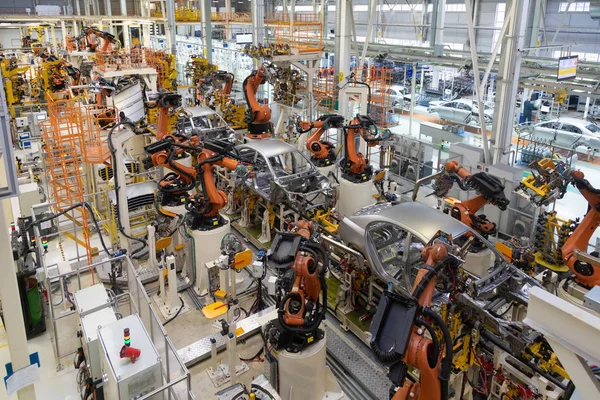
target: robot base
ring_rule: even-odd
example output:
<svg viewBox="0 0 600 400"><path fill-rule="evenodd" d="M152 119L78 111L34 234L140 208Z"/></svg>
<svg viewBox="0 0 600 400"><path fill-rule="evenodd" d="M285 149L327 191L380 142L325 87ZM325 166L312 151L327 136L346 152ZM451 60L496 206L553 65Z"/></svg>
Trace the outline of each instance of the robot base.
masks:
<svg viewBox="0 0 600 400"><path fill-rule="evenodd" d="M183 308L180 301L175 307L168 307L162 300L160 295L156 294L152 297L158 307L163 317L167 320L174 317L179 311L179 315L187 312L190 308L182 297L180 297L183 302Z"/></svg>
<svg viewBox="0 0 600 400"><path fill-rule="evenodd" d="M208 272L205 264L216 259L221 255L220 248L220 244L223 237L231 231L229 220L225 217L221 217L226 220L226 224L212 230L188 230L194 241L194 255L196 274L196 282L194 289L198 295L203 296L208 292Z"/></svg>
<svg viewBox="0 0 600 400"><path fill-rule="evenodd" d="M373 182L369 181L360 183L351 182L343 178L340 179L339 198L336 209L344 215L352 215L357 211L366 206L373 204L375 200L373 197Z"/></svg>
<svg viewBox="0 0 600 400"><path fill-rule="evenodd" d="M326 364L326 337L316 343L297 353L290 353L286 351L281 351L278 355L279 394L283 400L337 400L346 398L332 372Z"/></svg>
<svg viewBox="0 0 600 400"><path fill-rule="evenodd" d="M229 368L228 364L220 363L217 368L214 372L211 366L206 370L209 377L215 386L215 387L219 387L230 381L231 379ZM240 363L236 367L236 375L239 376L248 371L249 371L249 366L244 362L240 361Z"/></svg>

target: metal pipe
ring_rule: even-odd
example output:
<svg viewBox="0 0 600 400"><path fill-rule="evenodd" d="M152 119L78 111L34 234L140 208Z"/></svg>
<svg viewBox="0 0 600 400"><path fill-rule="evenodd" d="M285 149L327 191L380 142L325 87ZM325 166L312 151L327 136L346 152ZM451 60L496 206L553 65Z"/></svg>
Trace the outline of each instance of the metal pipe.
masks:
<svg viewBox="0 0 600 400"><path fill-rule="evenodd" d="M323 235L320 237L330 245L350 254L356 258L359 265L361 267L365 265L365 261L364 257L360 252L356 251L330 237L325 235Z"/></svg>
<svg viewBox="0 0 600 400"><path fill-rule="evenodd" d="M370 10L368 25L364 43L360 60L356 60L360 62L357 64L359 72L361 71L365 60L369 42L371 41L371 38L373 29L374 21L376 17L376 6L378 2L377 0L370 0L369 5L369 12Z"/></svg>
<svg viewBox="0 0 600 400"><path fill-rule="evenodd" d="M416 201L419 189L422 185L440 176L444 173L444 171L441 171L429 176L421 178L415 182L414 189L413 187L413 191L412 202Z"/></svg>
<svg viewBox="0 0 600 400"><path fill-rule="evenodd" d="M479 73L474 73L475 89L479 113L479 118L484 154L484 160L486 164L491 164L491 158L490 154L484 115L484 107L480 88L481 86L480 77ZM474 71L479 71L477 48L475 38L475 34L473 26L473 19L471 18L472 12L471 0L465 0L468 29L468 36L469 38L471 55Z"/></svg>

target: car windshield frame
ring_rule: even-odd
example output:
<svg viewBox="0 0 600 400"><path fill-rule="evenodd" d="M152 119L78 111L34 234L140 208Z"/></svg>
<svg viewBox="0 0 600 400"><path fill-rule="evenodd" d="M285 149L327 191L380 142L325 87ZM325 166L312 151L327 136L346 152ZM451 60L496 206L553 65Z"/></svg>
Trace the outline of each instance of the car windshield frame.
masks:
<svg viewBox="0 0 600 400"><path fill-rule="evenodd" d="M599 126L595 124L592 124L588 125L584 128L586 129L592 133L595 134L600 134L600 126Z"/></svg>
<svg viewBox="0 0 600 400"><path fill-rule="evenodd" d="M406 278L406 274L403 272L401 281L390 275L380 263L376 248L372 238L369 233L374 225L383 223L392 225L405 231L409 234L405 236L400 240L405 240L408 238L418 239L419 241L423 240L409 228L390 221L380 220L370 222L365 226L364 231L365 255L371 266L379 277L387 283L391 283L393 288L397 289L402 294L408 296L412 296L409 290L412 290L412 287L408 289L404 287L411 284ZM470 233L479 240L494 253L494 270L500 266L511 265L492 243L471 228L465 225L466 231L459 236L452 239L455 240L459 239ZM482 276L477 278L482 280L486 276ZM419 266L425 261L421 260ZM424 242L424 247L428 244Z"/></svg>

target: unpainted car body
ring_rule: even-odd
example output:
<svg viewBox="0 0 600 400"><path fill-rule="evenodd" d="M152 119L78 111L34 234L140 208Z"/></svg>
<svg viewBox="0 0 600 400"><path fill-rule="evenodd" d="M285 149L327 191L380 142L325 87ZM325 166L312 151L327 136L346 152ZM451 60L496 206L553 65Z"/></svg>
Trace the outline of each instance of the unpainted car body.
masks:
<svg viewBox="0 0 600 400"><path fill-rule="evenodd" d="M284 202L292 203L294 208L298 207L303 211L308 211L315 208L329 208L333 199L333 189L328 178L320 173L306 157L299 152L297 148L285 142L274 139L252 141L235 147L241 159L253 165L253 174L245 180L245 185L256 194L273 204Z"/></svg>
<svg viewBox="0 0 600 400"><path fill-rule="evenodd" d="M198 132L201 138L211 139L226 140L233 143L236 138L236 133L223 119L216 111L208 107L198 106L196 107L184 108L185 114L186 114L182 125L184 133L188 135L193 131Z"/></svg>

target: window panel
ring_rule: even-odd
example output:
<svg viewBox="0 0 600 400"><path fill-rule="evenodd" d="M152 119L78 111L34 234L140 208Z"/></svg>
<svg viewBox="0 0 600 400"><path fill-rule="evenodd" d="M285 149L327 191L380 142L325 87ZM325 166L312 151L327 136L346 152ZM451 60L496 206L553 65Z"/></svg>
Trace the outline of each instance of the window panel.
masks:
<svg viewBox="0 0 600 400"><path fill-rule="evenodd" d="M589 12L590 8L590 2L575 2L571 3L570 8L568 2L561 2L559 5L559 12Z"/></svg>

